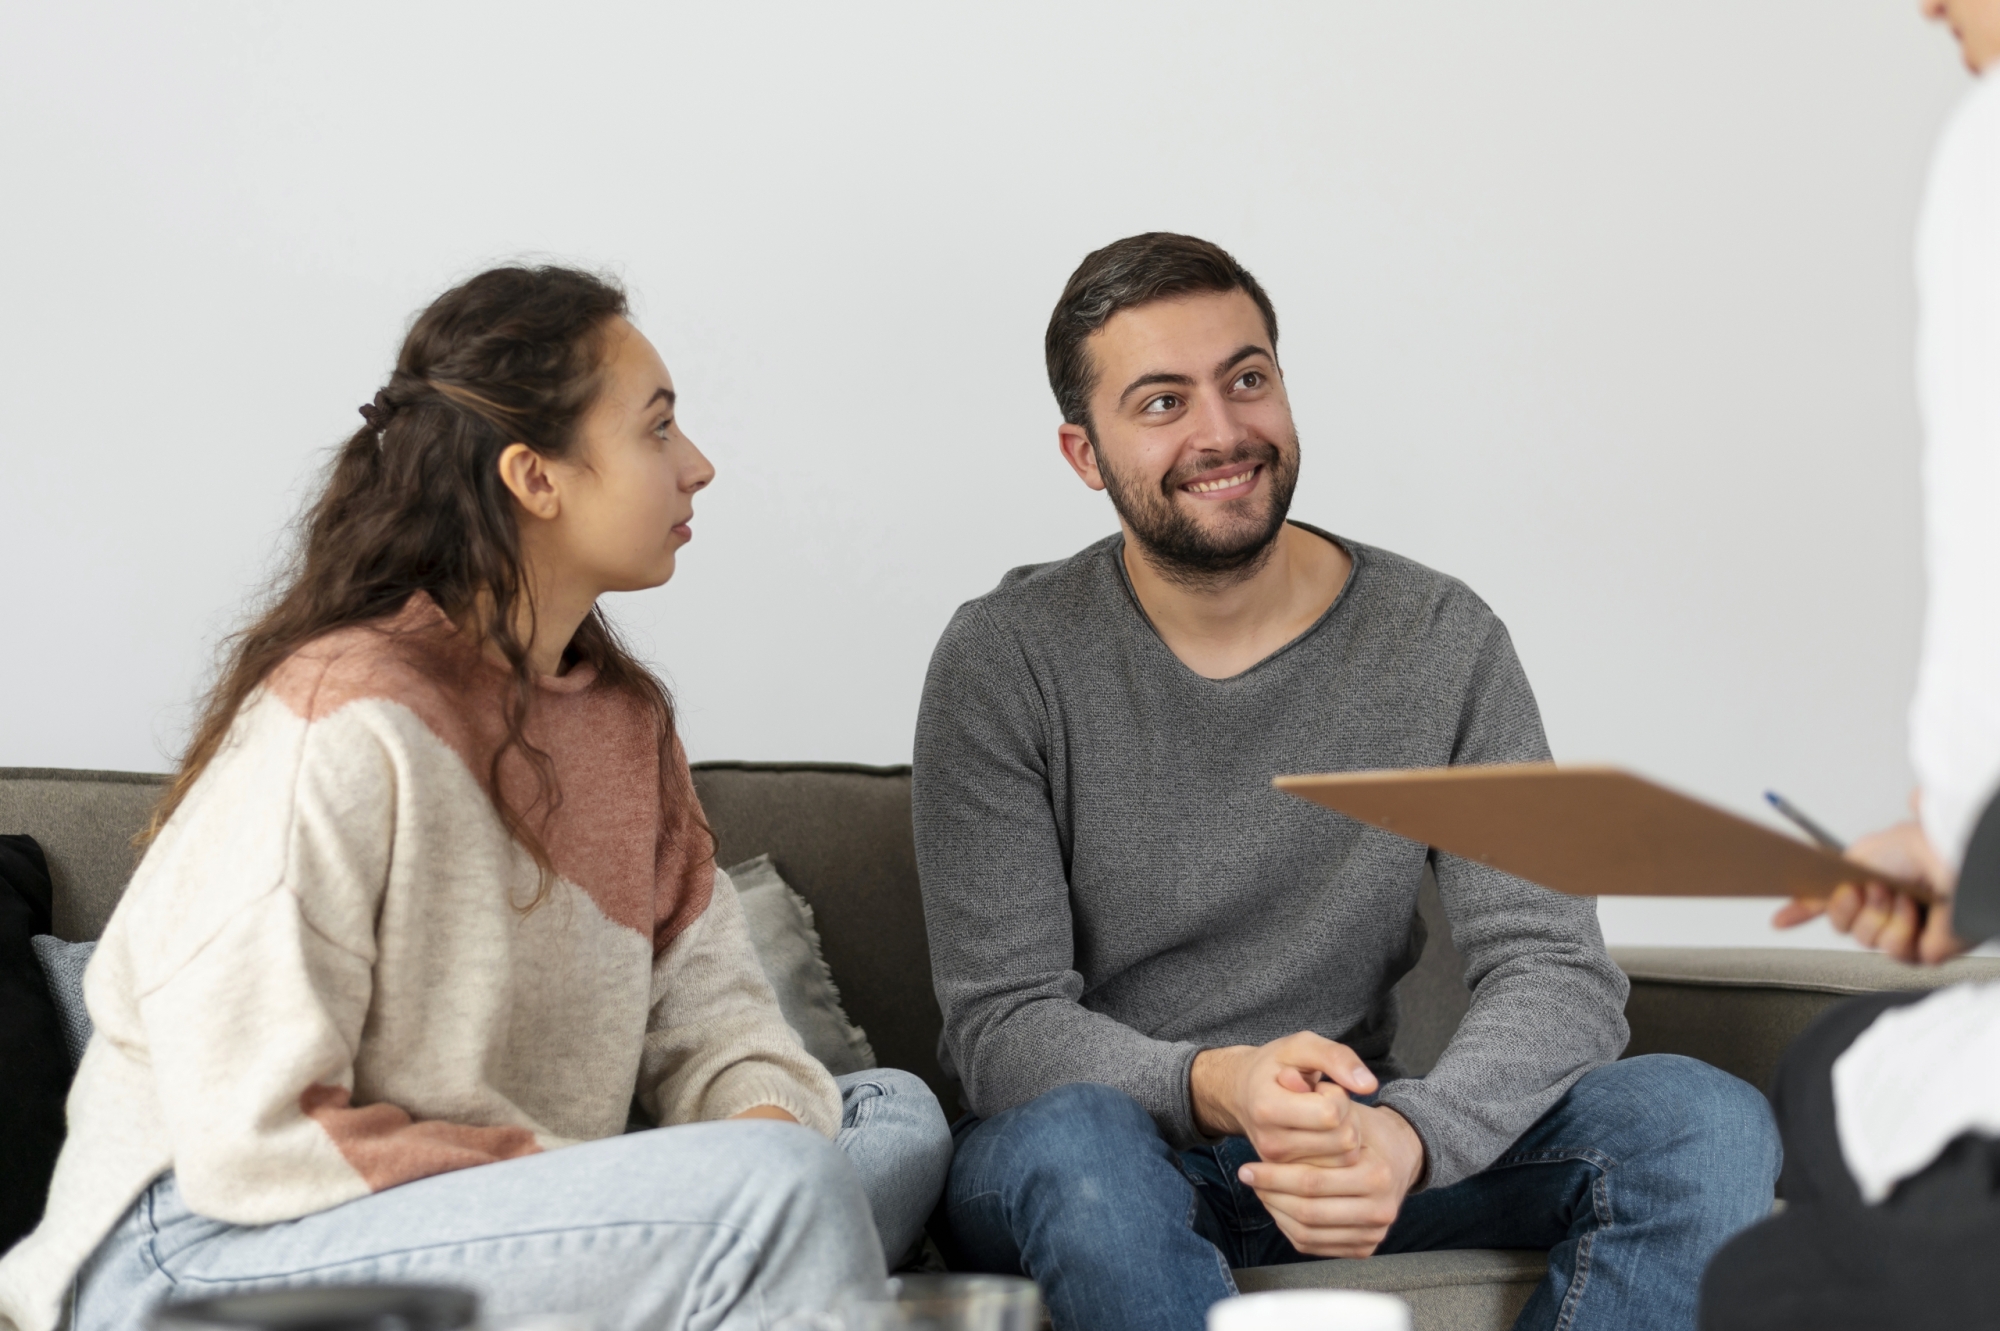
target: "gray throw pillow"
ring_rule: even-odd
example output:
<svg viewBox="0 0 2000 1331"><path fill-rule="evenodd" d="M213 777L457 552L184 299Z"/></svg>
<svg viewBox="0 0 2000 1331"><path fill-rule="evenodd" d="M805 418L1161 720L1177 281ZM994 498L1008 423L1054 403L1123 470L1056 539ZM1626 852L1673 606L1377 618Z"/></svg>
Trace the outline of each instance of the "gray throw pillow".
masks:
<svg viewBox="0 0 2000 1331"><path fill-rule="evenodd" d="M84 971L97 945L95 941L69 942L52 935L36 935L30 940L58 1015L72 1069L78 1066L93 1029L82 991Z"/></svg>
<svg viewBox="0 0 2000 1331"><path fill-rule="evenodd" d="M865 1033L847 1018L822 951L810 906L783 881L767 854L726 869L740 899L753 946L776 995L784 1018L800 1037L807 1051L836 1076L879 1066Z"/></svg>

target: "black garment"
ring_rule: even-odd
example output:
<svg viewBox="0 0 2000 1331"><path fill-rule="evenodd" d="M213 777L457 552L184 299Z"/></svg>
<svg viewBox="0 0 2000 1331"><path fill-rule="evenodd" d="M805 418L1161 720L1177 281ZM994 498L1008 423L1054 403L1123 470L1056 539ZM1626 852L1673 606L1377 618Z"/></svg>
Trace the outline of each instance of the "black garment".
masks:
<svg viewBox="0 0 2000 1331"><path fill-rule="evenodd" d="M1975 945L2000 935L2000 792L1986 806L1971 835L1965 852L1953 898L1952 930L1962 939Z"/></svg>
<svg viewBox="0 0 2000 1331"><path fill-rule="evenodd" d="M1926 993L1890 993L1855 998L1832 1008L1803 1033L1781 1059L1772 1096L1786 1154L1779 1189L1788 1209L1738 1235L1713 1258L1702 1283L1700 1326L1706 1331L1833 1331L1917 1327L1932 1331L2000 1326L2000 1141L1968 1134L1957 1139L1923 1172L1905 1181L1879 1206L1866 1206L1841 1154L1836 1132L1831 1067L1836 1058L1884 1011L1928 997Z"/></svg>
<svg viewBox="0 0 2000 1331"><path fill-rule="evenodd" d="M52 931L52 888L44 855L36 841L26 835L0 835L0 1253L34 1228L42 1216L51 1175L65 1135L65 1102L72 1074L56 1010L29 940Z"/></svg>

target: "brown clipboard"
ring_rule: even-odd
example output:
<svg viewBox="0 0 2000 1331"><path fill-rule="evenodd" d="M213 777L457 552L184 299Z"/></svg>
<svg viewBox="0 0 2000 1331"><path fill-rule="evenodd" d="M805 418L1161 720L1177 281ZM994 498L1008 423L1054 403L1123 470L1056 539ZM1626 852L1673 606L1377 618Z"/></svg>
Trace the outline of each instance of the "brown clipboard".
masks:
<svg viewBox="0 0 2000 1331"><path fill-rule="evenodd" d="M1599 766L1559 767L1553 763L1372 771L1276 777L1275 787L1364 822L1571 895L1825 898L1840 884L1880 880L1923 902L1931 898L1925 888L1863 869L1840 855L1781 833L1618 768Z"/></svg>

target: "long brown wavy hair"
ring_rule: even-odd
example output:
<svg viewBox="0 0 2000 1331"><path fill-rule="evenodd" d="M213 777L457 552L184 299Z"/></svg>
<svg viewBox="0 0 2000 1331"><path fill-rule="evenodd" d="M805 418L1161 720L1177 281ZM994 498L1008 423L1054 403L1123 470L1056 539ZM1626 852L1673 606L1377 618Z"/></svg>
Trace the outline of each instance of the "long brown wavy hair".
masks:
<svg viewBox="0 0 2000 1331"><path fill-rule="evenodd" d="M536 681L514 619L526 589L514 498L500 478L497 460L509 443L522 442L548 458L565 458L576 448L579 422L599 392L608 325L628 312L624 291L604 277L563 266L491 269L440 295L413 322L387 384L363 413L367 423L337 449L322 490L297 523L296 553L263 613L224 643L220 671L176 775L139 840L143 846L157 834L222 747L244 701L294 650L333 630L393 615L414 592L427 592L447 616L496 646L511 670L503 739L490 758L487 785L497 813L538 865L541 881L530 909L546 897L554 875L548 852L529 815L539 808L541 823L562 803L551 760L524 733ZM673 705L662 682L633 656L595 606L567 645L564 662L594 666L602 683L642 700L657 730L663 800L674 786ZM501 762L512 751L528 760L539 790L526 809L515 809L502 794Z"/></svg>

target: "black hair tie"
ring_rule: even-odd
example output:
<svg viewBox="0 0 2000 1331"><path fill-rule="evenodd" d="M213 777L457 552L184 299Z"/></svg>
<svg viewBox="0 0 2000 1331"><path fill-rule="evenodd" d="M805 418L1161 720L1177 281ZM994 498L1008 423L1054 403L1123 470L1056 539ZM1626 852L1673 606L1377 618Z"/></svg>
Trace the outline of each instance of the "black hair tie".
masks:
<svg viewBox="0 0 2000 1331"><path fill-rule="evenodd" d="M398 407L389 397L386 389L377 392L371 403L365 404L358 408L359 413L371 428L379 434L385 430L396 413Z"/></svg>

